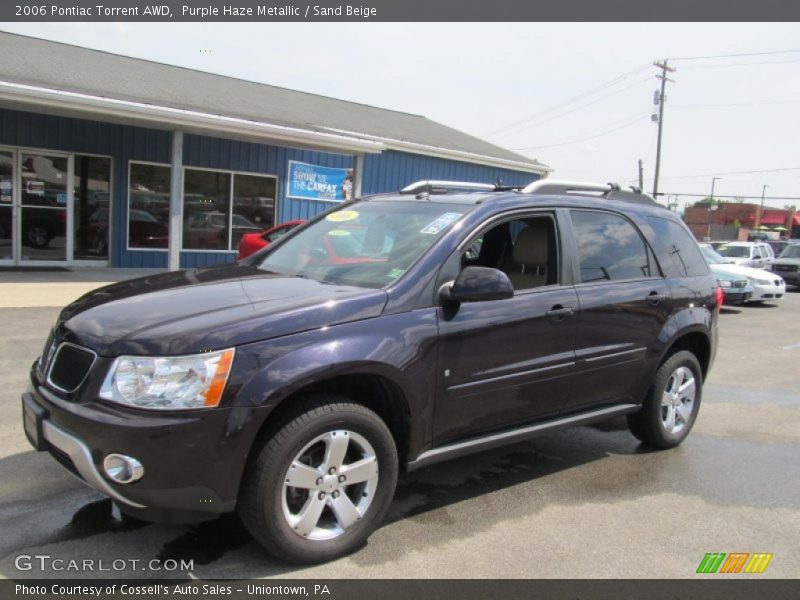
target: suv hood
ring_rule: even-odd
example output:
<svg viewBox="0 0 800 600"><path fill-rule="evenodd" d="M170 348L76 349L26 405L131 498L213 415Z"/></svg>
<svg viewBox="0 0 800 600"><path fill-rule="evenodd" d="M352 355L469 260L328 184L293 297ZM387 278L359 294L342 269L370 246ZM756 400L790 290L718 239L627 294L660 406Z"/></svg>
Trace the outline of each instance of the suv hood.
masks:
<svg viewBox="0 0 800 600"><path fill-rule="evenodd" d="M736 264L711 264L710 267L713 273L725 273L758 279L774 279L777 275L769 271L743 266Z"/></svg>
<svg viewBox="0 0 800 600"><path fill-rule="evenodd" d="M116 356L122 354L147 355L178 355L231 347L331 325L375 317L381 313L387 298L386 291L351 286L321 283L314 280L266 272L254 267L239 265L166 273L110 285L90 292L66 307L62 312L56 325L56 339L69 341L91 349L103 356Z"/></svg>

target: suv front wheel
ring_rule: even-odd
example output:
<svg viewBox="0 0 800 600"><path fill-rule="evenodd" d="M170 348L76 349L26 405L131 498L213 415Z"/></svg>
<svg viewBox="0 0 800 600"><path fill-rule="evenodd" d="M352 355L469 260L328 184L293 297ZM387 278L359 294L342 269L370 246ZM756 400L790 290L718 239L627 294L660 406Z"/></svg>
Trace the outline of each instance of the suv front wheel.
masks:
<svg viewBox="0 0 800 600"><path fill-rule="evenodd" d="M628 416L628 425L633 434L643 442L653 447L665 449L679 445L689 434L698 414L702 393L702 371L698 361L694 354L688 351L678 351L665 360L658 370L653 384L639 412Z"/></svg>
<svg viewBox="0 0 800 600"><path fill-rule="evenodd" d="M385 517L394 494L398 472L398 459L393 437L382 419L365 407L340 396L321 395L299 401L297 415L280 427L256 449L245 474L239 504L239 514L250 533L276 558L304 564L326 561L349 553L361 546Z"/></svg>

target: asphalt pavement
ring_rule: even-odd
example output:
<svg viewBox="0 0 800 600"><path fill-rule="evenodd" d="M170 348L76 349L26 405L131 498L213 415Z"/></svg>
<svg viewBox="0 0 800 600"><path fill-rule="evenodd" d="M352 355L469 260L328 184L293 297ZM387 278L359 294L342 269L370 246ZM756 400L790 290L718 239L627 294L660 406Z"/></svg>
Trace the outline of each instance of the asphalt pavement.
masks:
<svg viewBox="0 0 800 600"><path fill-rule="evenodd" d="M701 410L694 431L681 447L656 453L643 447L626 431L624 419L554 434L529 442L431 467L402 477L388 520L360 551L338 561L301 569L272 560L230 516L195 526L150 525L122 518L111 502L71 477L48 455L31 451L21 428L19 399L28 374L60 307L90 287L132 274L104 270L86 274L0 274L0 577L138 577L187 576L186 568L170 572L141 569L151 559L192 561L188 575L200 578L456 578L469 577L526 578L690 578L707 552L767 552L775 555L761 577L800 578L800 292L790 291L780 303L724 310L721 320L721 339L716 362L705 387ZM57 571L17 557L40 555L71 561L127 559L123 569L107 571Z"/></svg>

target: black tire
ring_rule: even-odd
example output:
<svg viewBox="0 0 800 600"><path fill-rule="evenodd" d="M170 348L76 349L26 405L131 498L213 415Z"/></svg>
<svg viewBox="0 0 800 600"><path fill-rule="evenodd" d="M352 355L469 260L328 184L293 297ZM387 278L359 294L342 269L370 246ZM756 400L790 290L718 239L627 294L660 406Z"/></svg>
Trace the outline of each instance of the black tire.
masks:
<svg viewBox="0 0 800 600"><path fill-rule="evenodd" d="M49 229L45 226L39 223L31 223L26 229L24 235L24 245L35 248L40 249L46 248L49 244L53 236L51 234Z"/></svg>
<svg viewBox="0 0 800 600"><path fill-rule="evenodd" d="M370 410L343 397L331 394L322 394L297 400L297 409L280 423L273 427L254 449L245 472L240 492L238 510L243 523L256 540L275 558L297 564L311 564L327 561L348 554L362 546L373 531L384 519L393 498L398 474L398 457L393 437L383 420ZM308 539L295 532L284 513L284 486L291 465L300 452L320 435L340 430L356 434L368 442L377 460L377 485L372 494L372 500L358 520L332 539ZM321 518L337 519L331 506L327 505ZM346 488L348 495L356 493L360 499L362 493L356 485ZM304 502L311 502L311 495L319 492L298 490L308 494ZM331 502L335 496L331 495L325 502ZM352 444L355 439L351 436L347 444Z"/></svg>
<svg viewBox="0 0 800 600"><path fill-rule="evenodd" d="M702 370L696 356L688 351L678 351L667 358L658 369L652 385L640 411L627 416L628 425L634 436L649 446L660 449L672 448L680 444L689 434L696 420L702 397ZM693 404L690 415L680 431L674 432L668 431L663 420L664 412L662 405L662 398L673 374L682 368L688 368L694 376L695 386L695 392Z"/></svg>

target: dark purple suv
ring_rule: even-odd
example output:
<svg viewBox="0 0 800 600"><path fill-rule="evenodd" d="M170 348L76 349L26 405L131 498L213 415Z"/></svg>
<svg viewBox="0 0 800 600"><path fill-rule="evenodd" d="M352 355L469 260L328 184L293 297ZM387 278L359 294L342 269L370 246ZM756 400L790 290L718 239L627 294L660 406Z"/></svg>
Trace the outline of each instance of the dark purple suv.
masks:
<svg viewBox="0 0 800 600"><path fill-rule="evenodd" d="M615 187L541 181L519 190L484 185L420 182L397 194L375 196L337 206L238 264L165 274L112 285L91 292L64 309L31 372L31 387L23 396L24 426L30 441L90 485L111 496L125 513L149 520L171 522L209 518L235 509L255 538L277 557L298 563L327 560L356 549L382 521L389 507L399 472L554 431L626 414L633 434L650 446L664 449L679 444L690 432L700 406L702 383L714 359L720 292L684 223L647 196ZM345 259L328 251L344 238L353 250Z"/></svg>

